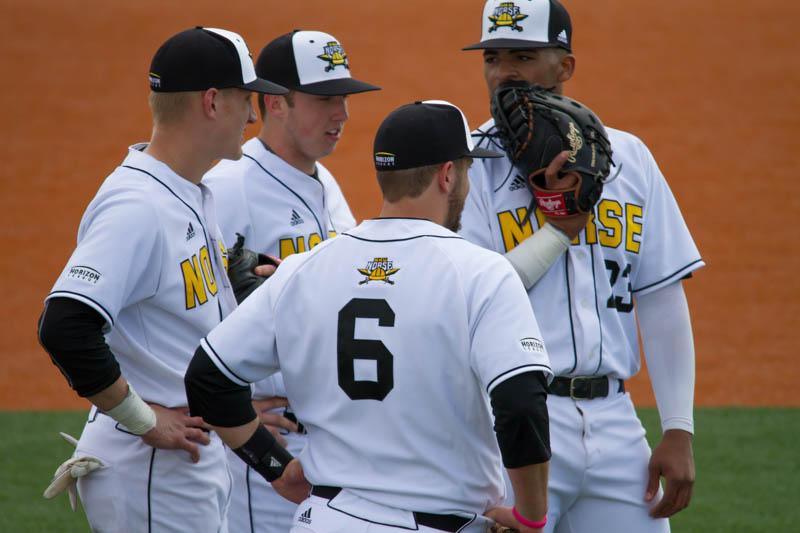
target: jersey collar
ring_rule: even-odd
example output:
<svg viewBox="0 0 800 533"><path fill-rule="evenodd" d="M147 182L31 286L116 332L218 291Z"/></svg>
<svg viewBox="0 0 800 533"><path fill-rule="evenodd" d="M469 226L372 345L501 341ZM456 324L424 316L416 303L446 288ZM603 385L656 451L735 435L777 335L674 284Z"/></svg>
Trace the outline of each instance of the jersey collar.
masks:
<svg viewBox="0 0 800 533"><path fill-rule="evenodd" d="M426 219L389 217L369 219L364 221L355 228L343 233L358 237L378 240L403 239L425 236L460 238L457 234L438 224Z"/></svg>
<svg viewBox="0 0 800 533"><path fill-rule="evenodd" d="M148 173L161 182L173 192L186 201L190 200L198 206L202 201L202 188L177 174L167 165L144 152L148 144L146 143L138 143L129 147L129 152L122 165L136 168Z"/></svg>
<svg viewBox="0 0 800 533"><path fill-rule="evenodd" d="M266 168L271 169L275 169L277 175L283 177L288 176L302 183L314 184L321 186L320 180L301 171L289 164L272 151L267 149L263 143L259 138L255 137L246 142L243 146L243 153L255 159ZM319 174L319 162L315 165L317 177Z"/></svg>

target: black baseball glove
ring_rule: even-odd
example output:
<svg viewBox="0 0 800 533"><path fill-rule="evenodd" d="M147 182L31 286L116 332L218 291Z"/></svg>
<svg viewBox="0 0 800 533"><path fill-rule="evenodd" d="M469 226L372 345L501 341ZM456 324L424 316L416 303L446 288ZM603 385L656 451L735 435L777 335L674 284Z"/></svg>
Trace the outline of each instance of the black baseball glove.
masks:
<svg viewBox="0 0 800 533"><path fill-rule="evenodd" d="M244 247L245 237L237 232L237 240L233 247L228 250L228 275L238 303L240 304L257 288L268 278L260 276L253 271L259 265L271 264L276 266L279 264L268 256L253 251Z"/></svg>
<svg viewBox="0 0 800 533"><path fill-rule="evenodd" d="M575 100L551 92L541 87L516 82L499 86L492 97L491 110L498 136L510 160L524 177L533 195L533 202L546 216L563 218L590 212L599 199L613 164L611 147L603 125L592 111ZM548 190L545 183L544 170L556 156L564 150L570 151L568 159L559 175L574 174L577 182L573 187L561 190Z"/></svg>

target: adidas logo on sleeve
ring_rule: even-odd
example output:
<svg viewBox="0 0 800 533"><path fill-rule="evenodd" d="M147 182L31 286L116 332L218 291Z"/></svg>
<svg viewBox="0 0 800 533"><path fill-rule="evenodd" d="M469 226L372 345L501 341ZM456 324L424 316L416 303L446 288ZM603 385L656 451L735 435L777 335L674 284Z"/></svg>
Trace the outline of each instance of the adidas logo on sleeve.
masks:
<svg viewBox="0 0 800 533"><path fill-rule="evenodd" d="M189 222L189 223L186 235L186 241L188 241L195 237L195 231L191 222Z"/></svg>

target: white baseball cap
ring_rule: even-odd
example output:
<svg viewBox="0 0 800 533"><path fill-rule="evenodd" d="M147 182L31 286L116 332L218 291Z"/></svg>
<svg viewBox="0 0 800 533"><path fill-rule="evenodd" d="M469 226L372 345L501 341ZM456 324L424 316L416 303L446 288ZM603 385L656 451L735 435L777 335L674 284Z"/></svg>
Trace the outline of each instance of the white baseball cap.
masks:
<svg viewBox="0 0 800 533"><path fill-rule="evenodd" d="M571 52L572 32L571 20L568 13L558 0L522 0L512 1L490 0L485 3L482 21L482 36L480 42L463 48L463 50L490 49L526 49L559 47Z"/></svg>
<svg viewBox="0 0 800 533"><path fill-rule="evenodd" d="M323 32L294 30L275 39L264 47L257 60L255 70L258 75L274 81L290 89L306 93L331 96L336 95L344 95L377 90L381 87L351 78L349 59L343 47L337 39L331 35Z"/></svg>

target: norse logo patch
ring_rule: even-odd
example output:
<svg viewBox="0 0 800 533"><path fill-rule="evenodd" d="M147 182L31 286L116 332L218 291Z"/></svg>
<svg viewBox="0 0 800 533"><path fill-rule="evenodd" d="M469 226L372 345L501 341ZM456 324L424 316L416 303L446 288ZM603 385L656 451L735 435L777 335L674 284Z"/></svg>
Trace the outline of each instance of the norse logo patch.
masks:
<svg viewBox="0 0 800 533"><path fill-rule="evenodd" d="M389 278L400 270L398 268L394 268L392 261L385 257L375 257L372 261L368 261L365 268L358 268L357 271L367 277L358 283L361 285L374 281L382 281L393 286L395 282Z"/></svg>
<svg viewBox="0 0 800 533"><path fill-rule="evenodd" d="M323 54L316 56L320 59L327 62L328 64L325 68L325 73L334 70L337 66L342 66L349 71L349 65L347 55L343 47L337 41L330 41L323 47Z"/></svg>
<svg viewBox="0 0 800 533"><path fill-rule="evenodd" d="M501 28L508 28L512 30L521 32L524 28L518 22L526 19L529 15L522 14L520 8L512 2L501 2L494 10L493 14L487 18L492 22L492 26L488 30L489 34Z"/></svg>

